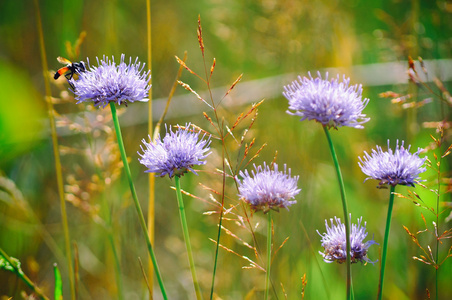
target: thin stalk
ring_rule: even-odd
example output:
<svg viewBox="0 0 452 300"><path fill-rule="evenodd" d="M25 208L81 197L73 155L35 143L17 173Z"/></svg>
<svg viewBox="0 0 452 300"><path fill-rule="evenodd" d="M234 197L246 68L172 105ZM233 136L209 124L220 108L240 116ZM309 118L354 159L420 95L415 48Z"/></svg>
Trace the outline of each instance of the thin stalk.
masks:
<svg viewBox="0 0 452 300"><path fill-rule="evenodd" d="M437 264L435 267L435 292L436 294L435 299L438 300L438 293L439 289L438 286L439 268ZM437 237L436 242L436 254L435 252L436 259L436 263L438 263L438 254L439 240Z"/></svg>
<svg viewBox="0 0 452 300"><path fill-rule="evenodd" d="M72 300L76 300L75 288L75 284L73 268L72 256L70 238L64 193L63 180L61 164L58 141L55 122L54 109L51 100L51 92L48 71L48 65L46 56L44 39L40 12L38 0L34 1L35 6L38 35L39 35L40 50L42 65L45 86L47 107L51 132L53 149L55 160L55 167L58 192L60 203L63 230L66 250L66 258L68 266L68 272L70 284L71 296Z"/></svg>
<svg viewBox="0 0 452 300"><path fill-rule="evenodd" d="M197 299L202 299L201 291L197 277L195 268L193 255L190 241L187 222L186 218L184 205L182 197L181 189L180 184L180 177L175 175L175 181L177 198L178 202L179 209L182 228L188 256L190 268L193 280L195 290Z"/></svg>
<svg viewBox="0 0 452 300"><path fill-rule="evenodd" d="M438 237L439 221L439 213L440 215L439 208L440 199L441 177L441 165L443 156L441 154L441 144L439 144L438 147L440 151L439 159L437 172L437 182L438 186L437 188L436 211L436 221L435 234L436 238L435 261L435 299L437 300L439 299L438 295L439 287L438 281L439 275L439 264L438 266L439 260L438 262L439 256L439 249L440 241ZM443 131L441 131L441 142L443 138Z"/></svg>
<svg viewBox="0 0 452 300"><path fill-rule="evenodd" d="M387 248L389 236L391 221L393 207L394 199L395 186L391 186L390 191L390 195L387 215L385 232L383 248L382 254L382 258L380 276L380 280L378 294L378 299L381 300L382 298L383 287L385 271L385 266L387 254Z"/></svg>
<svg viewBox="0 0 452 300"><path fill-rule="evenodd" d="M437 227L435 229L436 241L435 262L435 292L436 294L435 299L438 300L438 296L439 286L438 288L439 268L438 262L439 256L439 249L440 241L438 237L439 219L439 206L440 190L439 192L440 184L440 170L438 170L438 192L437 199L436 220L436 225Z"/></svg>
<svg viewBox="0 0 452 300"><path fill-rule="evenodd" d="M218 259L219 252L219 248L221 233L222 225L224 210L224 199L225 179L226 181L225 174L225 161L224 159L225 155L225 151L226 151L223 137L222 136L223 145L222 149L223 167L223 172L222 199L220 211L219 222L217 236L215 254L214 263L214 267L212 275L212 279L210 297L209 299L212 300L213 298L216 274Z"/></svg>
<svg viewBox="0 0 452 300"><path fill-rule="evenodd" d="M214 267L212 275L212 280L211 287L210 300L212 300L213 296L219 252L220 240L221 235L222 223L224 212L225 188L226 177L225 166L225 155L228 155L226 148L224 137L225 137L223 123L220 122L220 120L215 102L213 98L213 95L210 83L212 82L210 80L213 73L213 69L212 68L209 74L206 62L205 55L200 15L198 15L198 39L203 59L204 70L206 79L205 82L206 83L213 109L213 111L218 128L214 127L217 131L222 142L222 161L223 181L221 197L221 203L219 221L218 226L218 230L214 262ZM197 76L202 80L202 77ZM229 156L228 161L230 161Z"/></svg>
<svg viewBox="0 0 452 300"><path fill-rule="evenodd" d="M49 298L45 296L39 288L25 275L21 269L17 267L16 262L15 264L2 248L0 248L0 256L4 257L4 258L14 270L14 272L31 290L37 295L39 299L44 300L49 300Z"/></svg>
<svg viewBox="0 0 452 300"><path fill-rule="evenodd" d="M155 220L155 176L150 172L148 177L149 183L148 210L147 220L148 230L148 234L150 239L153 244L154 242ZM148 69L151 70L152 66L152 50L151 27L151 0L146 0L147 40L147 57ZM149 89L148 98L148 133L151 138L153 135L153 126L152 93L152 89ZM152 289L153 285L152 261L150 259L148 264L149 272L148 278L150 289L150 299L153 299ZM151 86L152 82L152 78L151 76L149 83Z"/></svg>
<svg viewBox="0 0 452 300"><path fill-rule="evenodd" d="M332 140L327 127L323 126L324 131L330 148L331 153L335 168L340 190L343 210L344 217L344 221L346 232L346 252L347 250L346 263L347 276L346 285L346 299L354 299L351 271L351 260L350 253L351 255L350 236L350 218L348 213L346 197L344 184L341 172L336 153Z"/></svg>
<svg viewBox="0 0 452 300"><path fill-rule="evenodd" d="M142 230L145 237L148 250L149 254L151 258L158 282L164 299L168 299L166 293L157 263L150 238L148 232L145 220L136 192L132 179L130 168L128 163L124 145L123 141L116 109L114 102L110 102L110 106L112 114L113 121L115 128L119 148L121 156L131 192L137 212Z"/></svg>
<svg viewBox="0 0 452 300"><path fill-rule="evenodd" d="M266 214L268 215L267 236L267 267L266 274L265 295L265 300L268 300L269 295L270 275L271 265L272 245L272 225L271 210Z"/></svg>

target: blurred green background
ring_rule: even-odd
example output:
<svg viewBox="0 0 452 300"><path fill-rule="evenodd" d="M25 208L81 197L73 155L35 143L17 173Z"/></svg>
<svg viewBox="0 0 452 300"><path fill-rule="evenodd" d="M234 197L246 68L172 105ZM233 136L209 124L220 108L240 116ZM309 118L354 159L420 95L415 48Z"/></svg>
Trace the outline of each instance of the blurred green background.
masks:
<svg viewBox="0 0 452 300"><path fill-rule="evenodd" d="M450 108L427 90L408 83L408 77L402 73L396 82L389 82L396 70L384 69L386 73L374 73L372 68L364 68L365 79L355 75L356 65L401 66L405 71L407 56L429 60L444 60L429 71L429 79L438 76L451 91L449 67L452 56L452 5L450 1L366 1L216 0L176 1L152 1L152 92L155 99L154 114L160 116L161 108L174 82L179 66L174 57L188 52L187 66L204 75L204 67L196 35L197 17L201 15L207 65L216 57L216 67L212 80L212 87L228 87L243 72L243 77L221 114L230 127L239 114L248 110L258 91L263 89L262 79L279 92L270 94L259 108L259 115L246 140L256 137L254 153L263 143L268 144L254 163L271 162L277 150L277 163L289 165L294 175L300 175L298 203L289 210L274 214L275 246L290 238L274 259L272 271L275 298L301 299L303 273L307 275L305 299L339 299L345 294L345 267L324 263L318 253L321 248L317 230L324 232L324 220L337 216L343 218L340 197L327 144L321 126L312 122L299 122L297 117L286 115L287 100L282 97L283 86L300 75L326 69L350 76L352 83L364 83L364 96L371 100L364 112L371 118L363 130L344 128L332 132L345 180L352 221L363 215L370 236L382 245L389 191L376 189L377 181L362 182L366 177L357 166L358 156L390 139L393 148L397 139L405 140L416 149L431 144L430 134L438 136L434 129L423 128L423 122L449 120ZM0 176L0 246L10 255L20 259L24 272L50 296L53 286L53 262L58 263L63 273L65 298L70 299L53 154L45 102L44 77L53 75L42 68L34 1L0 1ZM76 105L64 82L55 83L52 78L52 96L58 116L57 121L71 237L78 247L80 270L80 299L117 299L112 254L103 226L102 203L106 200L111 207L116 243L120 253L125 299L145 299L147 294L138 259L146 260L147 252L119 161L109 109L94 109L89 105ZM123 53L146 62L146 1L39 1L49 71L61 68L56 56L70 57L64 43L76 41L82 30L87 34L76 59L94 62L104 55L118 57ZM425 229L421 213L427 218L430 231L433 214L405 199L396 199L391 230L385 285L385 299L427 299L426 288L434 294L434 268L411 258L424 254L410 239L402 224L414 232ZM156 178L156 226L155 249L170 299L194 299L194 294L180 227L173 182L167 178ZM218 215L203 214L216 209L210 202L185 197L192 242L201 285L206 297L210 289L215 246L208 238L216 238ZM249 264L239 257L220 249L215 292L222 299L262 299L265 273L255 269L241 269ZM123 110L123 134L140 200L147 211L148 178L137 159L141 139L147 136L147 104L137 103ZM199 100L179 86L166 122L170 124L194 123L207 130L213 130L201 114L207 107L198 108ZM355 299L376 298L380 265L376 265L353 265ZM210 195L198 182L220 191L221 177L205 171L198 176L190 174L182 178L183 189L207 200ZM432 97L432 102L416 110L407 110L377 95L388 90L413 94L417 101ZM20 290L30 291L13 275L0 270L0 298L20 299ZM440 300L452 297L452 259L440 266ZM250 218L253 225L258 224L255 235L264 255L266 221L258 212ZM258 262L253 252L223 233L221 244ZM215 141L205 170L212 171L221 166L221 146ZM206 90L205 83L185 71L181 79L200 93ZM223 225L252 245L251 233L230 221ZM426 206L434 206L435 197L428 190L416 187ZM239 204L232 180L227 183L228 204ZM444 220L451 210L443 205L439 232L452 226ZM232 140L228 143L233 159L242 156ZM425 232L421 244L434 246L434 237ZM452 242L445 240L440 249L440 257L444 258ZM372 261L379 258L378 246L371 246L369 256ZM436 174L429 170L421 176L430 184ZM446 177L451 177L446 159L441 165ZM398 187L397 192L407 194L407 187ZM446 147L452 143L446 130ZM193 113L188 113L181 107L194 108ZM452 201L447 193L441 201ZM244 215L240 204L236 212ZM160 299L157 285L155 298ZM431 89L439 91L430 81Z"/></svg>

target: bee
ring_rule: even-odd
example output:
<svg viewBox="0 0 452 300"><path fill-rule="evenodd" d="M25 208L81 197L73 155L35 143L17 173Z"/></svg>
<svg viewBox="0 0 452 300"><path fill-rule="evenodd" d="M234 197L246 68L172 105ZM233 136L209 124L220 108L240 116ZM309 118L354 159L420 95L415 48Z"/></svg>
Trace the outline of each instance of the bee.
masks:
<svg viewBox="0 0 452 300"><path fill-rule="evenodd" d="M65 74L64 75L68 81L73 78L74 74L79 74L86 71L86 67L84 62L83 61L77 62L72 62L67 59L60 56L56 58L60 63L65 64L66 64L66 66L61 68L55 73L54 78L56 81L61 75ZM74 86L70 83L71 87L74 88Z"/></svg>

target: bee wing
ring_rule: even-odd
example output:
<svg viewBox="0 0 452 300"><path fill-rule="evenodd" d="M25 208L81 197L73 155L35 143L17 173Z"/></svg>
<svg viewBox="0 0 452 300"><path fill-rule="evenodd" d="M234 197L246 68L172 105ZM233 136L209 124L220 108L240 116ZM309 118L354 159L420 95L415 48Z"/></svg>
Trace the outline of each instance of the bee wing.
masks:
<svg viewBox="0 0 452 300"><path fill-rule="evenodd" d="M59 62L63 64L72 64L72 62L67 59L60 56L58 57L57 58L58 62Z"/></svg>

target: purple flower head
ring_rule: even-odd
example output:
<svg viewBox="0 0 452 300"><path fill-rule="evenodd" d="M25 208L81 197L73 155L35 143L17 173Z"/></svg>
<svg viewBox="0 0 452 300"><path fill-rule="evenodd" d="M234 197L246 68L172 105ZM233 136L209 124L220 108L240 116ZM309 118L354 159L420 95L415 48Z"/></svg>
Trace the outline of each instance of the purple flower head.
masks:
<svg viewBox="0 0 452 300"><path fill-rule="evenodd" d="M370 156L366 151L363 159L359 157L360 162L358 163L364 173L369 176L366 180L371 179L375 179L380 180L379 186L383 186L387 184L392 186L401 185L407 185L412 186L420 180L417 180L419 174L427 170L423 167L426 157L420 159L419 154L424 149L418 148L417 152L413 153L409 152L411 145L406 150L404 147L404 140L400 146L398 141L394 152L390 147L390 143L388 139L388 151L383 151L380 146L376 146L377 151L373 149Z"/></svg>
<svg viewBox="0 0 452 300"><path fill-rule="evenodd" d="M205 134L200 139L200 133L189 130L190 124L186 124L185 128L179 127L173 133L171 125L162 141L159 135L154 144L151 140L148 144L144 139L142 141L145 147L140 146L144 154L138 153L141 157L138 161L149 169L146 172L156 173L156 176L164 177L167 173L170 178L177 176L181 176L186 172L190 171L197 175L195 171L192 167L195 165L202 165L206 163L204 160L210 153L210 138L205 139Z"/></svg>
<svg viewBox="0 0 452 300"><path fill-rule="evenodd" d="M74 92L78 101L77 104L83 102L93 101L95 106L106 106L111 102L115 102L119 105L123 103L127 106L127 102L141 101L144 102L148 101L148 95L150 87L150 71L143 72L145 65L138 62L138 57L133 64L131 57L128 64L124 62L125 56L123 53L121 59L117 66L113 56L111 60L105 56L100 61L97 57L98 66L90 66L88 61L88 67L85 72L79 72L78 80L72 79L68 82L74 87Z"/></svg>
<svg viewBox="0 0 452 300"><path fill-rule="evenodd" d="M273 171L264 163L263 167L254 165L255 171L251 171L252 175L250 175L246 169L245 172L240 171L239 175L243 177L243 181L239 182L239 196L246 202L250 204L252 210L257 211L262 210L265 214L271 209L278 211L281 208L287 208L291 205L296 203L296 201L288 201L294 198L300 191L297 187L297 183L299 176L291 177L291 172L290 167L287 172L286 164L284 167L284 171L278 171L278 166L275 162Z"/></svg>
<svg viewBox="0 0 452 300"><path fill-rule="evenodd" d="M336 225L333 224L333 219L329 219L332 227L328 226L328 221L325 219L326 233L321 234L317 229L317 232L322 238L321 242L325 252L319 252L323 257L324 261L328 263L336 262L340 264L346 262L346 238L345 225L341 223L340 218L334 217ZM378 244L374 240L370 240L364 243L364 239L369 235L366 231L366 222L364 222L364 226L361 225L362 221L362 217L358 219L358 223L356 224L351 223L351 215L350 213L351 233L350 231L351 263L364 262L374 263L367 258L367 253L370 246L374 244Z"/></svg>
<svg viewBox="0 0 452 300"><path fill-rule="evenodd" d="M336 79L328 80L328 73L326 73L326 78L322 79L320 72L318 72L318 77L314 78L308 73L310 78L298 76L298 81L293 81L291 85L285 86L283 94L289 101L289 107L288 114L300 116L302 120L314 120L329 128L337 128L343 126L352 127L362 129L362 125L371 119L361 112L368 105L369 99L362 100L362 85L349 86L350 78L343 77L343 82L339 82L339 74Z"/></svg>

